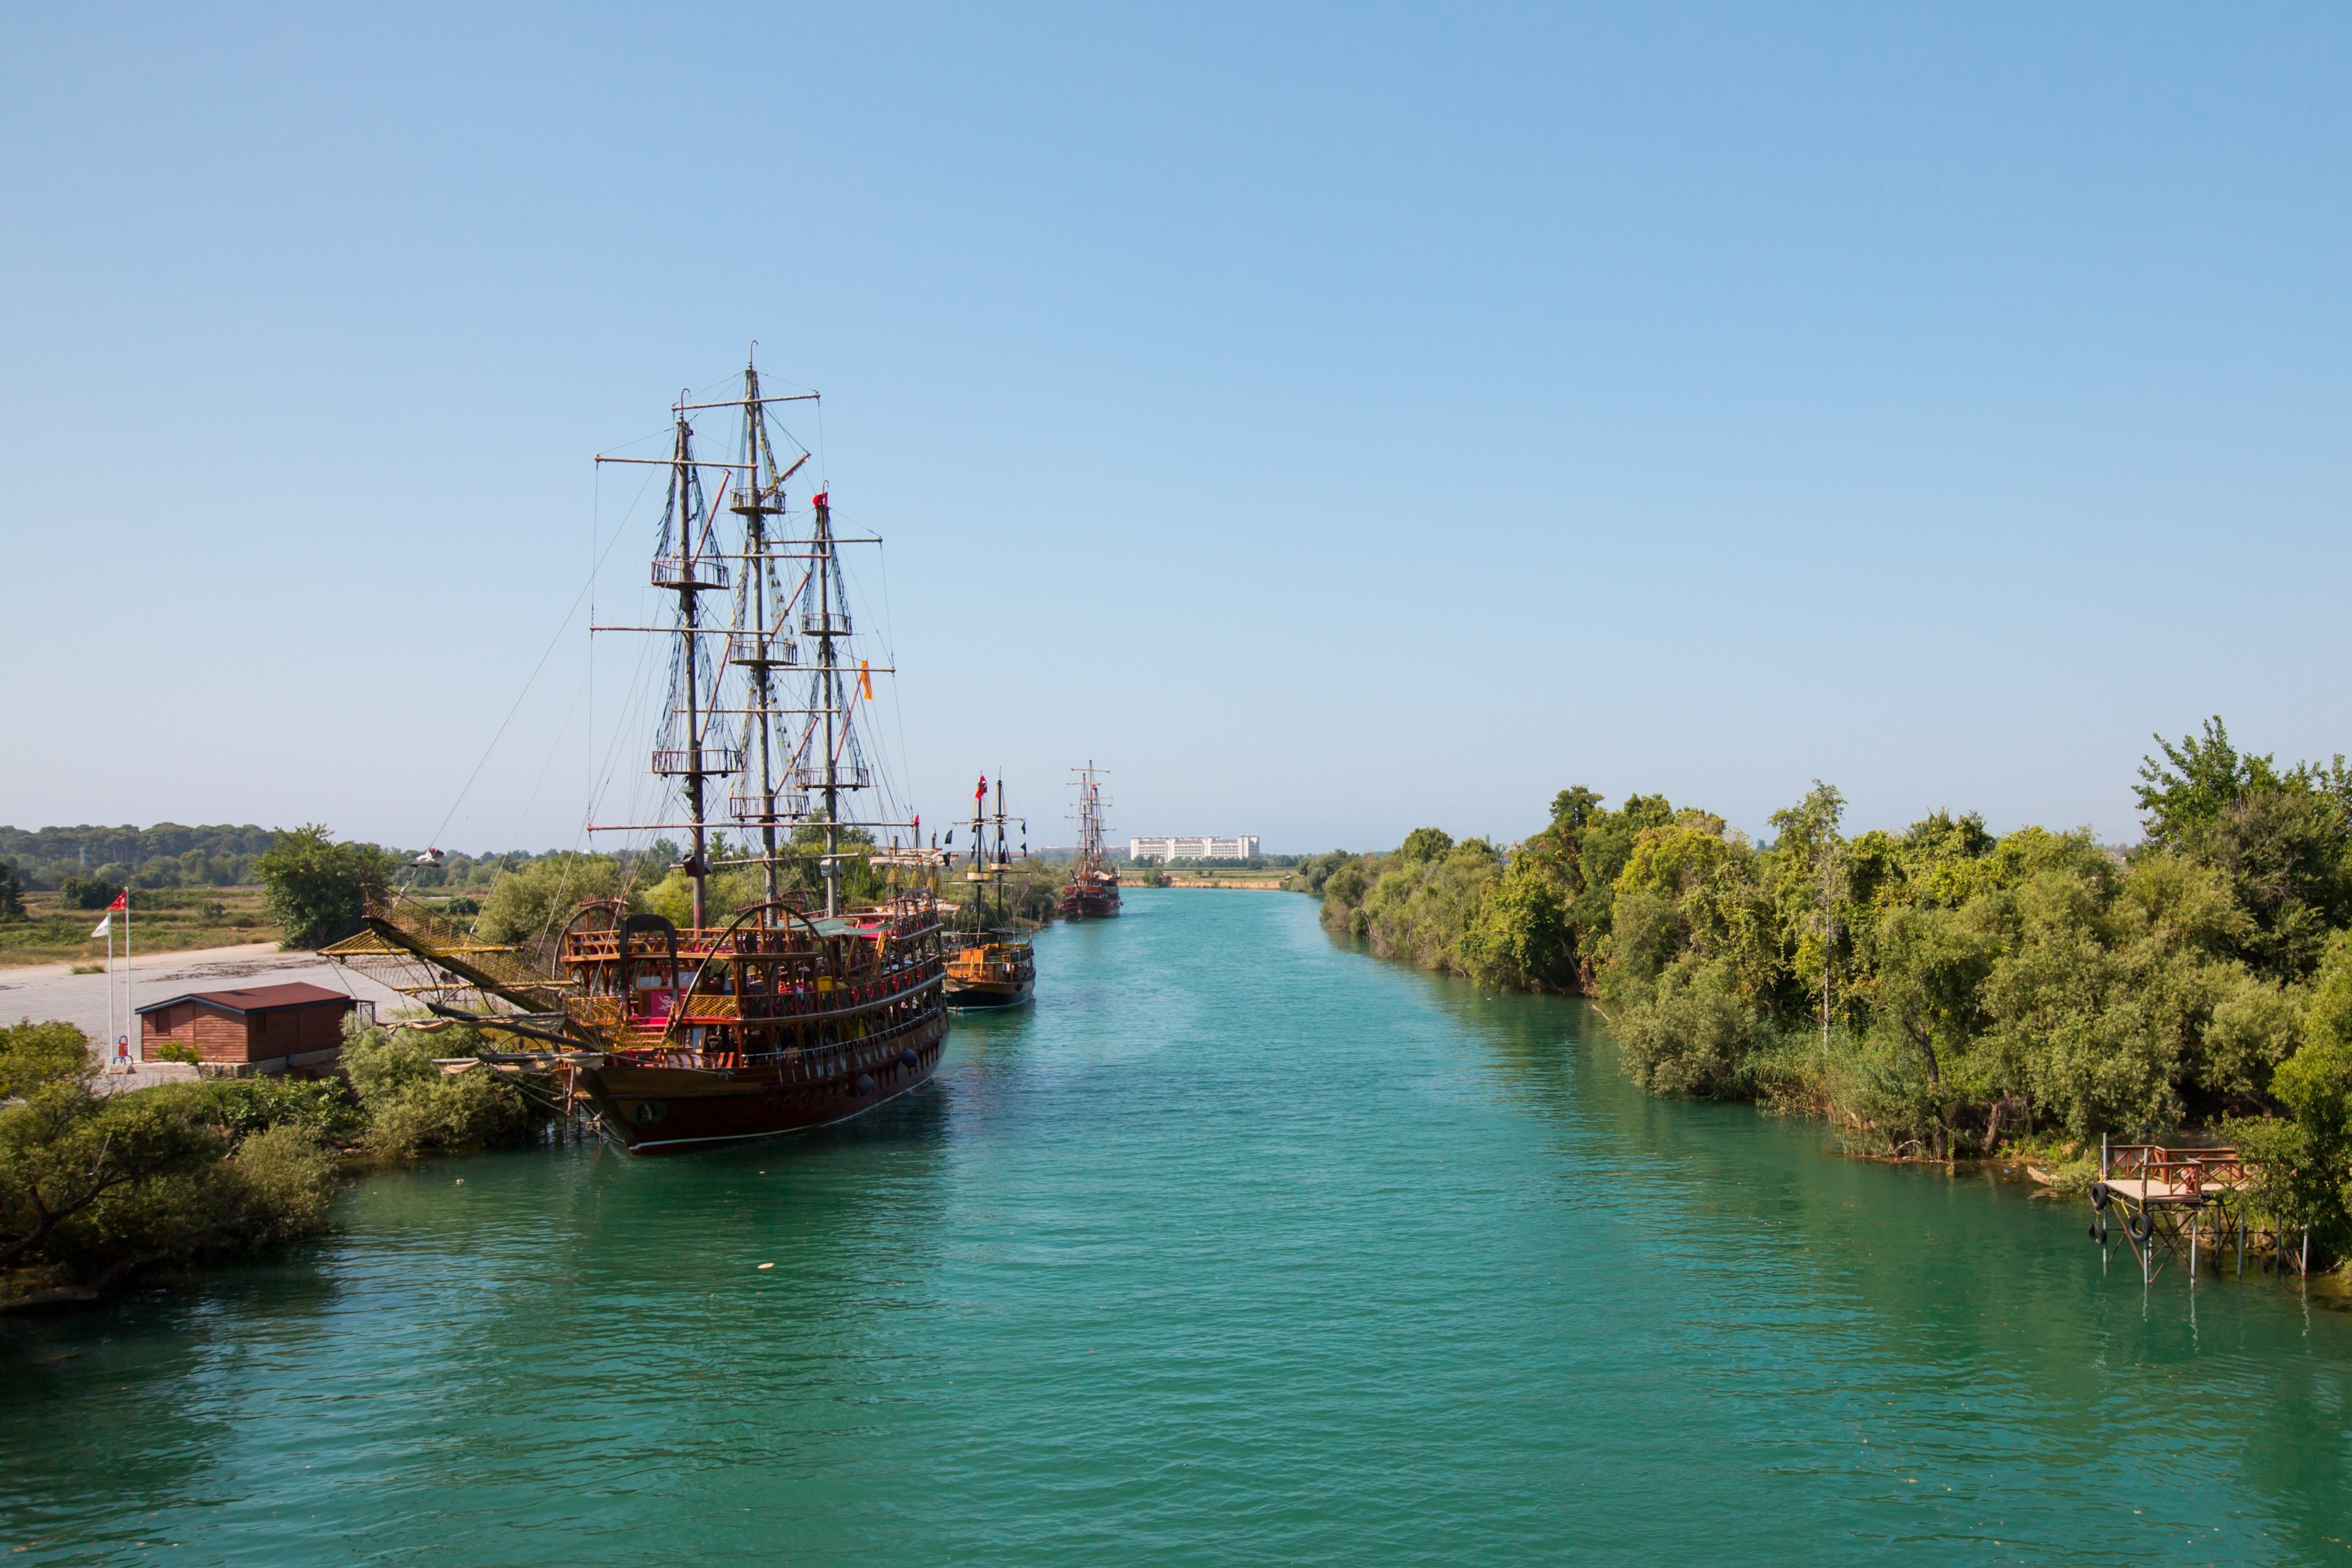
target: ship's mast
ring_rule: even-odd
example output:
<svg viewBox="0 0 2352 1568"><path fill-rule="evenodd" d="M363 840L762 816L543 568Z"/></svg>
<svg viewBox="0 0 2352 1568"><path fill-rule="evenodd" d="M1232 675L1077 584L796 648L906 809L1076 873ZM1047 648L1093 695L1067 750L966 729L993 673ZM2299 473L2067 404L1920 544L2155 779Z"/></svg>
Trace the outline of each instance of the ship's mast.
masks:
<svg viewBox="0 0 2352 1568"><path fill-rule="evenodd" d="M1076 815L1080 834L1074 870L1100 870L1104 858L1104 829L1098 771L1091 761L1085 767L1072 770L1078 793L1078 810Z"/></svg>
<svg viewBox="0 0 2352 1568"><path fill-rule="evenodd" d="M818 677L821 698L824 752L822 784L824 805L824 855L820 868L825 885L826 915L830 918L839 913L839 779L835 730L836 720L845 728L849 716L837 711L840 688L835 664L833 595L834 563L828 492L814 497L814 525L812 544L817 600ZM846 608L841 612L842 631L848 631Z"/></svg>
<svg viewBox="0 0 2352 1568"><path fill-rule="evenodd" d="M715 403L677 402L672 456L665 459L600 454L598 463L648 463L672 470L652 584L678 595L673 626L594 626L592 631L674 631L670 696L652 772L684 780L687 822L590 823L591 833L688 829L693 847L683 867L692 880L695 925L705 925L711 851L707 778L741 775L727 804L732 819L758 835L758 852L720 865L761 864L768 899L782 895L782 863L803 857L779 839L779 826L820 822L825 914L843 912L844 795L876 785L854 721L855 703L872 697L871 677L895 671L852 659L852 621L839 545L883 542L878 536L844 539L834 531L828 493L814 494L812 535L806 543L779 536L766 520L787 513L784 486L813 456L805 446L789 465L779 460L766 410L769 404L816 402L817 393L764 394L755 364L747 363L740 395ZM740 412L745 423L740 461L695 458L690 413L722 408ZM700 469L709 468L740 476L722 483L717 499L744 521L740 553L721 552L713 532L719 505L706 506ZM698 594L729 586L728 560L740 560L747 574L732 596L732 623L724 628L703 626ZM779 706L776 672L805 670L811 677L804 706ZM740 715L746 725L740 740L708 731ZM805 563L788 593L774 563ZM725 656L714 658L700 641L724 630ZM740 704L719 689L740 666ZM804 663L800 637L814 643L815 663ZM917 822L877 823L872 826L915 828ZM792 732L782 727L788 715L802 721Z"/></svg>
<svg viewBox="0 0 2352 1568"><path fill-rule="evenodd" d="M772 745L774 710L772 670L779 661L774 656L775 628L769 596L775 590L765 531L765 516L782 510L782 479L768 437L756 364L747 363L744 377L744 479L730 509L744 518L744 575L737 604L737 633L741 642L730 655L746 668L748 679L747 718L757 732L758 794L753 801L761 833L763 896L772 901L779 896L776 789Z"/></svg>
<svg viewBox="0 0 2352 1568"><path fill-rule="evenodd" d="M1001 885L1007 869L1005 821L1002 774L994 784L995 805L992 815L988 805L989 787L984 775L974 795L971 832L971 849L967 879L973 889L972 914L975 931L984 932L991 929L988 918L988 891L992 881L997 896L997 915L1002 920L1009 913ZM992 851L989 846L988 828L992 825L996 835Z"/></svg>
<svg viewBox="0 0 2352 1568"><path fill-rule="evenodd" d="M706 747L706 726L715 718L703 702L699 613L699 593L727 585L723 563L718 560L703 513L701 484L691 445L693 433L683 398L674 412L674 441L661 549L655 563L652 585L675 590L677 598L671 688L663 741L654 752L654 773L682 778L691 848L685 866L692 885L692 922L698 929L706 923L709 863L705 779L737 771L723 744L714 757Z"/></svg>

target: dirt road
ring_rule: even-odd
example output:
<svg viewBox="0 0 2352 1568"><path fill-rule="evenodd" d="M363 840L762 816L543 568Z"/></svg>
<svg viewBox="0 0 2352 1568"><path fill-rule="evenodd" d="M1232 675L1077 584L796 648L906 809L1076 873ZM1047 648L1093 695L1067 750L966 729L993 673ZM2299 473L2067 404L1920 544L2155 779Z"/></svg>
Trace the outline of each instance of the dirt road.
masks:
<svg viewBox="0 0 2352 1568"><path fill-rule="evenodd" d="M191 991L304 981L375 1002L384 1015L414 1004L390 988L310 952L281 952L272 942L135 956L130 976L132 1006L143 1005ZM103 1042L109 1019L108 974L72 974L68 963L0 968L0 1018L6 1021L62 1019L79 1026L97 1045ZM111 976L119 1011L124 973L118 959ZM128 1023L117 1016L118 1033L128 1033Z"/></svg>

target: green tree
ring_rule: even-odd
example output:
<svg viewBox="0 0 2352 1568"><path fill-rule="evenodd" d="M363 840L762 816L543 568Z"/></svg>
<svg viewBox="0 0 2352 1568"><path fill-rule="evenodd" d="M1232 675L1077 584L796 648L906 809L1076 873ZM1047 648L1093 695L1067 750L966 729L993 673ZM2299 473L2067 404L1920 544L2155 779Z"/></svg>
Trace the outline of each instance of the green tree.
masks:
<svg viewBox="0 0 2352 1568"><path fill-rule="evenodd" d="M2272 1093L2285 1115L2236 1120L2228 1125L2232 1140L2253 1163L2253 1198L2258 1206L2290 1229L2308 1228L2323 1257L2352 1255L2352 932L2338 932L2329 941L2314 981L2303 1021L2302 1044L2273 1074Z"/></svg>
<svg viewBox="0 0 2352 1568"><path fill-rule="evenodd" d="M593 900L628 896L633 910L646 907L619 860L610 856L565 852L544 856L499 874L483 901L474 931L486 942L530 947L545 944L558 935L581 905Z"/></svg>
<svg viewBox="0 0 2352 1568"><path fill-rule="evenodd" d="M284 933L283 946L291 949L316 949L352 934L362 928L367 887L388 885L395 869L391 855L374 846L335 841L327 826L313 824L278 831L253 867L265 887L265 911Z"/></svg>
<svg viewBox="0 0 2352 1568"><path fill-rule="evenodd" d="M36 1023L26 1019L13 1026L0 1027L0 1101L28 1096L48 1083L89 1078L97 1068L85 1036L73 1025L57 1021Z"/></svg>
<svg viewBox="0 0 2352 1568"><path fill-rule="evenodd" d="M2222 871L2252 924L2237 943L2238 953L2254 970L2277 980L2295 980L2310 973L2330 932L2352 923L2352 809L2347 809L2347 781L2342 757L2327 768L2306 763L2282 771L2271 756L2238 753L2219 717L2177 744L2157 738L2165 760L2144 758L2137 793L2149 847Z"/></svg>
<svg viewBox="0 0 2352 1568"><path fill-rule="evenodd" d="M1569 913L1572 869L1568 855L1556 842L1540 837L1518 848L1496 882L1489 887L1459 945L1464 972L1475 981L1501 988L1569 992L1577 988L1581 978L1578 936Z"/></svg>
<svg viewBox="0 0 2352 1568"><path fill-rule="evenodd" d="M1451 836L1440 829L1433 827L1420 827L1409 833L1396 854L1398 859L1408 866L1438 860L1451 851L1454 843Z"/></svg>

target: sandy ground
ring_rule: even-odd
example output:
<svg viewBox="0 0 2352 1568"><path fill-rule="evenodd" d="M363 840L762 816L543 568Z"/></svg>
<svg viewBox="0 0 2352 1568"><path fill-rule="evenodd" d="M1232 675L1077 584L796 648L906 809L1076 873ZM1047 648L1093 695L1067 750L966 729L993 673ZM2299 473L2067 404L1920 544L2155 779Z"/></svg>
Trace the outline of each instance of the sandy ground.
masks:
<svg viewBox="0 0 2352 1568"><path fill-rule="evenodd" d="M348 993L364 1001L374 1001L384 1016L413 1003L369 977L308 952L283 952L273 942L236 946L134 956L130 983L132 1006L145 1005L193 991L301 981ZM61 1019L78 1025L97 1045L104 1041L109 1019L108 974L72 975L68 963L0 969L0 1021ZM124 973L118 958L111 977L119 1008ZM127 1026L118 1016L117 1030L128 1033Z"/></svg>

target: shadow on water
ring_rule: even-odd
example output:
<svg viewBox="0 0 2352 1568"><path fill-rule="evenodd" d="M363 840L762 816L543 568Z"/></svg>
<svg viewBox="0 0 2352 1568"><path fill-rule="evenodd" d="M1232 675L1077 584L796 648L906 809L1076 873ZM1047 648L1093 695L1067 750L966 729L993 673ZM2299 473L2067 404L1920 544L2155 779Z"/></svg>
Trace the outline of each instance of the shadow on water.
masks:
<svg viewBox="0 0 2352 1568"><path fill-rule="evenodd" d="M1494 994L1453 979L1421 976L1431 1001L1545 1131L1571 1181L1613 1189L1597 1228L1621 1232L1620 1244L1600 1247L1612 1268L1686 1271L1689 1289L1736 1300L1743 1327L1803 1324L1817 1354L1842 1363L1856 1424L1881 1426L1890 1458L1940 1474L1945 1530L1977 1534L1988 1513L2008 1513L2009 1541L2064 1549L2068 1531L2020 1517L2016 1494L2031 1491L2036 1514L2078 1510L2113 1527L2213 1549L2253 1540L2331 1560L2352 1551L2351 1326L2276 1277L2201 1274L2193 1288L2177 1264L2150 1289L2124 1248L2105 1258L2084 1235L2088 1209L1989 1171L1893 1166L1847 1158L1820 1124L1749 1107L1666 1101L1641 1093L1625 1076L1599 1013L1583 1001Z"/></svg>

